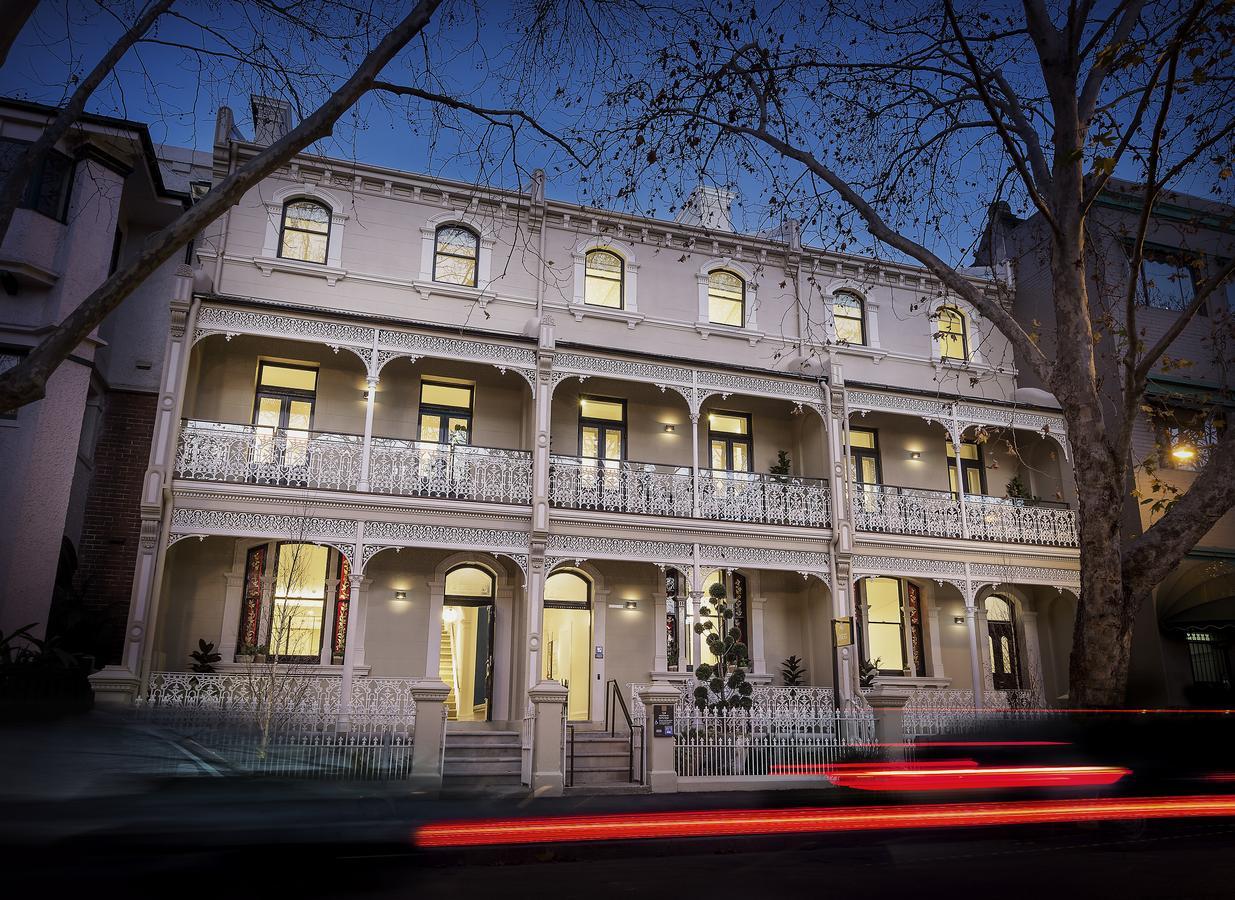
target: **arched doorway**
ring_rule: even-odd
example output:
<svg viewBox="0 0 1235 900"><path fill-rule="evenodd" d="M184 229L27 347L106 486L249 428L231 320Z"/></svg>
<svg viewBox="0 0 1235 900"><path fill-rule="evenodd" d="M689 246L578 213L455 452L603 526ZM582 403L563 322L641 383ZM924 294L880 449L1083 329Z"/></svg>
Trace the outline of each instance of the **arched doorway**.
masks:
<svg viewBox="0 0 1235 900"><path fill-rule="evenodd" d="M551 574L546 581L544 593L542 676L546 679L560 682L568 689L567 715L569 721L587 721L590 715L592 619L592 582L581 573L571 569Z"/></svg>
<svg viewBox="0 0 1235 900"><path fill-rule="evenodd" d="M447 717L453 721L489 721L492 711L495 576L486 569L465 563L452 569L446 574L441 626L440 677L451 688L447 700Z"/></svg>
<svg viewBox="0 0 1235 900"><path fill-rule="evenodd" d="M989 649L992 671L992 682L994 690L1013 690L1021 688L1021 677L1016 635L1014 606L1010 600L1000 595L994 594L984 600L987 621Z"/></svg>

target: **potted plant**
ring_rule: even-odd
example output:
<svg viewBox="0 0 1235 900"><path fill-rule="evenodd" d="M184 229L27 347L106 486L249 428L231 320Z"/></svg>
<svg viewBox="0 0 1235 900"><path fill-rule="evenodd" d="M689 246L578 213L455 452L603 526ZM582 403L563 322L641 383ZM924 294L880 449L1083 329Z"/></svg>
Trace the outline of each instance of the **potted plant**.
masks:
<svg viewBox="0 0 1235 900"><path fill-rule="evenodd" d="M777 451L777 461L769 467L769 473L780 481L786 481L790 475L791 461L789 456L786 450L781 449Z"/></svg>
<svg viewBox="0 0 1235 900"><path fill-rule="evenodd" d="M795 655L791 655L782 664L781 671L781 675L783 683L786 687L795 687L803 685L806 674L800 658Z"/></svg>
<svg viewBox="0 0 1235 900"><path fill-rule="evenodd" d="M256 649L255 644L243 643L239 647L235 658L237 662L253 662Z"/></svg>
<svg viewBox="0 0 1235 900"><path fill-rule="evenodd" d="M222 659L221 655L215 652L215 644L199 638L198 649L191 652L190 656L193 661L192 672L200 674L215 673L214 664Z"/></svg>
<svg viewBox="0 0 1235 900"><path fill-rule="evenodd" d="M860 687L865 688L873 687L879 674L879 664L882 658L876 658L873 662L869 660L864 660L860 661L859 674Z"/></svg>
<svg viewBox="0 0 1235 900"><path fill-rule="evenodd" d="M268 652L268 646L265 644L259 644L254 649L254 662L261 663L266 663Z"/></svg>

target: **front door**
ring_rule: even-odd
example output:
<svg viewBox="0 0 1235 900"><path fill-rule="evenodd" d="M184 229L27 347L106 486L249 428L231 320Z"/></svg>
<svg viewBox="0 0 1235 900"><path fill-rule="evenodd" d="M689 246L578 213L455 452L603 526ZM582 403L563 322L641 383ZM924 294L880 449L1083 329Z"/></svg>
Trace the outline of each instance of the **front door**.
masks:
<svg viewBox="0 0 1235 900"><path fill-rule="evenodd" d="M1014 606L1005 598L998 595L992 595L985 600L984 604L987 620L989 648L992 673L992 685L995 690L1014 690L1020 688L1020 675L1014 621Z"/></svg>
<svg viewBox="0 0 1235 900"><path fill-rule="evenodd" d="M443 605L442 624L442 645L439 670L441 678L450 688L447 703L448 719L456 721L489 721L492 710L494 606L490 603L480 604L449 602Z"/></svg>
<svg viewBox="0 0 1235 900"><path fill-rule="evenodd" d="M545 582L542 639L542 675L544 679L560 682L568 690L567 715L569 721L587 721L590 716L592 684L592 628L591 583L582 573L570 570L553 573Z"/></svg>

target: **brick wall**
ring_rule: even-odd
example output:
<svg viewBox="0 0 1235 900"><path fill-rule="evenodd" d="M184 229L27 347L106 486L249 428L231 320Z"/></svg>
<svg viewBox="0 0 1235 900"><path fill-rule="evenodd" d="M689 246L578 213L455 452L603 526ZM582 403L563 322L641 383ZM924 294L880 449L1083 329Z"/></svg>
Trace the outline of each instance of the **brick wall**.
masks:
<svg viewBox="0 0 1235 900"><path fill-rule="evenodd" d="M107 394L94 459L95 467L86 502L79 553L78 584L83 585L86 610L99 625L97 665L120 663L140 532L140 499L143 478L147 467L158 397L151 394L110 390Z"/></svg>

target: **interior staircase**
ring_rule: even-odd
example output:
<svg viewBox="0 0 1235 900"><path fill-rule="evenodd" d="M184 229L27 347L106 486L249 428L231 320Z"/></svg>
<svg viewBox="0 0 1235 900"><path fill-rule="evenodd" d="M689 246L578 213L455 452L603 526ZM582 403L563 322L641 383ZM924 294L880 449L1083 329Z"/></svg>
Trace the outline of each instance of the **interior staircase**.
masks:
<svg viewBox="0 0 1235 900"><path fill-rule="evenodd" d="M441 632L439 659L439 678L452 688L445 702L448 720L452 721L457 719L457 700L454 685L452 643L449 638L447 627L443 624Z"/></svg>

